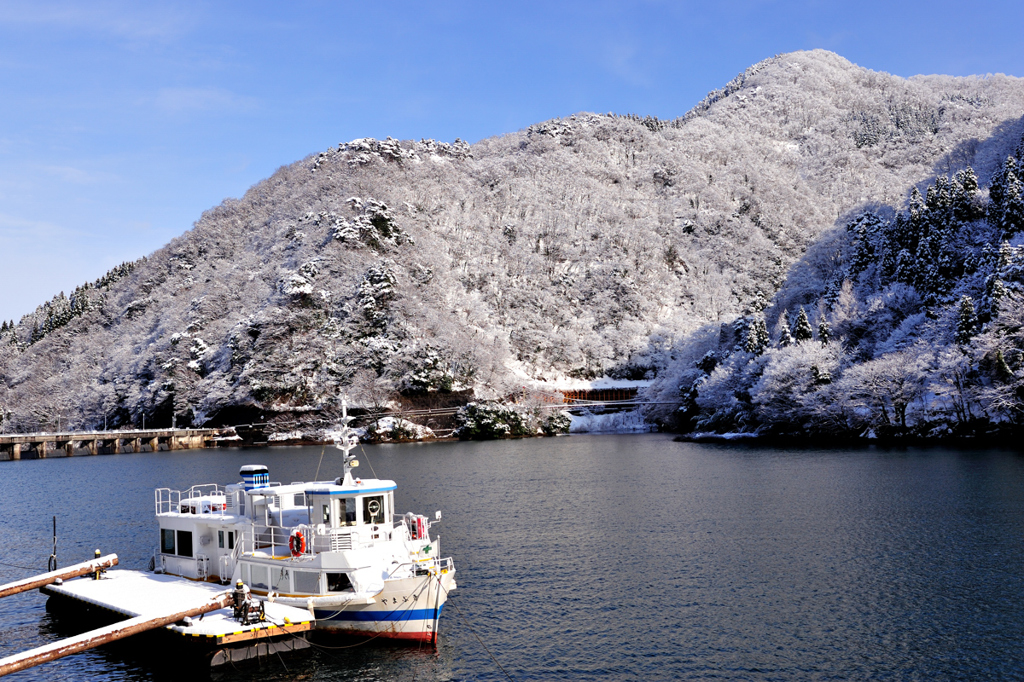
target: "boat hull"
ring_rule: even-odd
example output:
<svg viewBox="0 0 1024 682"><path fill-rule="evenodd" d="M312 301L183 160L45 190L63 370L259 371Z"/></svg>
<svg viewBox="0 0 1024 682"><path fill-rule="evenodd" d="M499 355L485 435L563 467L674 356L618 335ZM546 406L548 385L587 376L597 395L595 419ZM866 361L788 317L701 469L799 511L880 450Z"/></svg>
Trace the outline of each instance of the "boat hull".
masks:
<svg viewBox="0 0 1024 682"><path fill-rule="evenodd" d="M315 609L316 629L339 634L432 643L436 641L438 621L450 591L456 588L453 569L410 578L386 581L384 590L377 596L373 604L352 604L339 609Z"/></svg>

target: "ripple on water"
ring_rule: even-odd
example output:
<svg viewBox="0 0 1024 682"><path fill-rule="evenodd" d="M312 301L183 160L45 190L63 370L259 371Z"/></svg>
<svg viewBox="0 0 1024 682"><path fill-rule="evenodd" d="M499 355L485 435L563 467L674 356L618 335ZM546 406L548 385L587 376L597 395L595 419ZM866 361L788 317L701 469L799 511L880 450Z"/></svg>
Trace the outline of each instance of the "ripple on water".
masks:
<svg viewBox="0 0 1024 682"><path fill-rule="evenodd" d="M398 483L397 507L424 513L444 509L440 547L457 562L459 587L443 617L438 648L373 643L351 649L324 648L262 665L263 679L505 680L476 635L516 680L731 679L760 680L851 679L1011 679L1024 677L1024 458L1010 451L788 449L677 443L660 434L510 441L367 447L361 461ZM58 513L62 564L90 557L97 546L120 554L124 567L143 568L157 543L152 514L154 487L234 481L241 463L263 462L284 481L313 477L321 453L320 447L161 453L2 463L4 500L0 520L0 554L12 563L44 567L50 551L50 516ZM162 652L129 649L86 653L18 675L18 679L181 679ZM41 594L4 599L0 632L0 656L56 639L64 626L50 618ZM341 464L329 449L320 472L333 476ZM215 679L250 679L251 671L216 670ZM0 581L24 577L17 569L0 566ZM347 643L319 638L326 648Z"/></svg>

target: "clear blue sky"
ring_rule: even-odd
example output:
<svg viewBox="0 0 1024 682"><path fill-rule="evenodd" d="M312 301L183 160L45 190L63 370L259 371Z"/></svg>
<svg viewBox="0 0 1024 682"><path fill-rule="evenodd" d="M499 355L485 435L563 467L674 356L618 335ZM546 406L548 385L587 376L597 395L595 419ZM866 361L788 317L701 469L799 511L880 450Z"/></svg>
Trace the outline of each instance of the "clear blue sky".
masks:
<svg viewBox="0 0 1024 682"><path fill-rule="evenodd" d="M815 48L830 49L862 66L903 76L923 73L1024 75L1024 2L769 2L457 2L258 2L184 3L0 1L0 319L16 319L59 292L96 278L115 264L148 254L191 227L202 211L243 192L277 168L343 141L365 136L478 140L580 110L677 116L751 64L778 53Z"/></svg>

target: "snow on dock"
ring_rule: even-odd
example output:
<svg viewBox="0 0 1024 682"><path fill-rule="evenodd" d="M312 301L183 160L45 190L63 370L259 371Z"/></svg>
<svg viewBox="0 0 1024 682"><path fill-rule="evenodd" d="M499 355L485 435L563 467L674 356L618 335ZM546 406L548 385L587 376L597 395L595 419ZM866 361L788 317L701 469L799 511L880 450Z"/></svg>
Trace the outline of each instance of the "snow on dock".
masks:
<svg viewBox="0 0 1024 682"><path fill-rule="evenodd" d="M154 616L179 610L183 604L199 604L224 593L226 587L209 583L193 581L179 577L131 570L118 570L105 573L100 581L84 578L46 586L41 591L51 596L65 598L81 604L99 607L127 617ZM186 637L206 638L214 647L300 633L311 629L315 620L307 610L265 601L265 620L244 625L234 618L232 608L224 608L206 614L200 618L167 626L168 630Z"/></svg>

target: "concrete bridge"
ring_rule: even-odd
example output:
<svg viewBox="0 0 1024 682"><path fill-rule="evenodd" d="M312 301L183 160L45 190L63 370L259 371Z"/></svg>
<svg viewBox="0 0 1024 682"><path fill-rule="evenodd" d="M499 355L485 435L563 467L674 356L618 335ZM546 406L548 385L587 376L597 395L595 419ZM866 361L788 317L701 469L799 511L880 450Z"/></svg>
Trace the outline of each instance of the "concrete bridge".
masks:
<svg viewBox="0 0 1024 682"><path fill-rule="evenodd" d="M204 448L222 441L236 441L238 437L232 428L220 429L158 429L20 434L0 434L0 460L39 459L56 456L93 455L164 450L175 450Z"/></svg>

